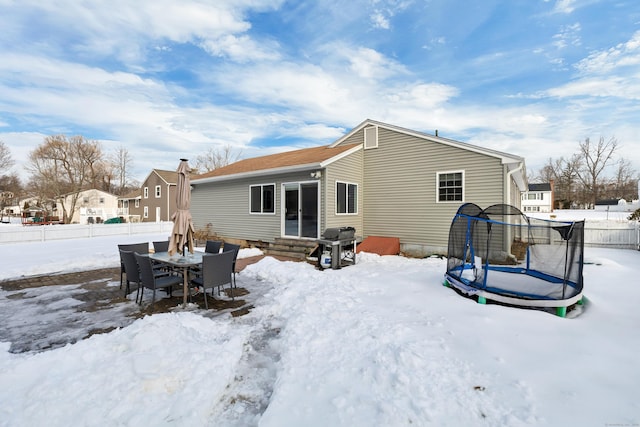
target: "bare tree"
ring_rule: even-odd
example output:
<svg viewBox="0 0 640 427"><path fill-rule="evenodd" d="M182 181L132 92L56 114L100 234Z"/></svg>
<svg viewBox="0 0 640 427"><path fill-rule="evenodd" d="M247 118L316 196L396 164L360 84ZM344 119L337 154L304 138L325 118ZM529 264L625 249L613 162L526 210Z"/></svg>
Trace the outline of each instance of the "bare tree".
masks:
<svg viewBox="0 0 640 427"><path fill-rule="evenodd" d="M549 182L554 181L554 203L557 203L559 208L569 208L576 202L577 194L577 177L581 167L581 155L574 154L569 160L562 157L559 159L553 159L549 158L547 164L538 172L538 179L542 182Z"/></svg>
<svg viewBox="0 0 640 427"><path fill-rule="evenodd" d="M0 175L0 220L4 222L4 208L7 206L15 205L22 192L22 186L17 174L14 173L10 174Z"/></svg>
<svg viewBox="0 0 640 427"><path fill-rule="evenodd" d="M11 156L10 149L3 143L5 142L0 141L0 175L4 174L8 169L14 165L14 161Z"/></svg>
<svg viewBox="0 0 640 427"><path fill-rule="evenodd" d="M582 157L578 154L574 154L570 159L566 160L563 159L562 168L559 178L564 196L565 196L565 206L571 208L576 202L580 203L579 191L578 186L579 182L579 174L582 167Z"/></svg>
<svg viewBox="0 0 640 427"><path fill-rule="evenodd" d="M221 147L210 147L206 153L202 155L198 155L193 166L193 170L201 173L209 172L237 161L240 157L242 151L235 152L231 145L228 144Z"/></svg>
<svg viewBox="0 0 640 427"><path fill-rule="evenodd" d="M592 144L588 137L584 142L579 142L580 152L584 166L579 176L587 194L589 195L589 204L593 207L599 195L599 185L602 177L602 173L612 160L618 146L616 139L612 137L606 143L604 137L601 136L597 144Z"/></svg>
<svg viewBox="0 0 640 427"><path fill-rule="evenodd" d="M563 158L555 160L550 157L547 161L547 164L540 169L535 179L540 182L545 183L549 182L552 180L558 180L561 173L562 168Z"/></svg>
<svg viewBox="0 0 640 427"><path fill-rule="evenodd" d="M133 161L132 157L126 148L122 145L110 156L109 160L113 174L113 178L117 184L114 193L121 196L126 192L129 187L129 171L132 165Z"/></svg>
<svg viewBox="0 0 640 427"><path fill-rule="evenodd" d="M637 197L638 193L637 185L638 179L637 173L633 168L631 162L625 158L621 158L618 162L614 177L611 182L611 189L609 194L607 194L607 198L622 198L630 201Z"/></svg>
<svg viewBox="0 0 640 427"><path fill-rule="evenodd" d="M43 143L30 153L29 158L30 162L26 169L31 172L30 186L36 191L38 198L44 202L54 201L66 195L71 196L69 210L62 202L63 220L66 224L70 219L74 211L81 191L90 188L96 188L98 184L104 182L104 174L106 169L100 145L97 141L92 141L80 136L67 137L63 135L47 136Z"/></svg>

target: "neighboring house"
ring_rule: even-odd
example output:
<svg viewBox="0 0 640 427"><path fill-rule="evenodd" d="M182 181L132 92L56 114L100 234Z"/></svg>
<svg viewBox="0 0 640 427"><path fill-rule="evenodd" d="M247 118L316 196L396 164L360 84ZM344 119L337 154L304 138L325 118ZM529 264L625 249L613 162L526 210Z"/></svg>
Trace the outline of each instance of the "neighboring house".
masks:
<svg viewBox="0 0 640 427"><path fill-rule="evenodd" d="M118 216L118 197L110 193L95 189L80 191L76 202L74 211L71 213L71 209L73 194L63 195L57 202L56 211L62 220L62 213L66 211L69 218L67 222L79 224L100 223L108 219ZM63 210L62 204L66 209Z"/></svg>
<svg viewBox="0 0 640 427"><path fill-rule="evenodd" d="M535 212L544 212L546 213L553 212L553 183L534 183L528 185L528 191L522 193L522 210L524 213Z"/></svg>
<svg viewBox="0 0 640 427"><path fill-rule="evenodd" d="M608 199L604 200L600 200L596 201L595 206L595 211L620 212L633 212L640 208L640 202L636 200L628 202L624 199Z"/></svg>
<svg viewBox="0 0 640 427"><path fill-rule="evenodd" d="M451 221L460 205L470 201L484 208L495 203L506 203L520 207L520 193L526 189L524 158L371 120L367 120L330 145L304 149L240 161L192 178L191 210L196 231L208 229L225 238L241 239L251 242L274 242L276 238L316 239L329 227L354 226L359 237L376 236L396 237L400 239L402 251L408 254L421 255L446 252Z"/></svg>
<svg viewBox="0 0 640 427"><path fill-rule="evenodd" d="M127 222L141 222L143 211L141 201L142 197L142 193L140 189L136 189L123 196L118 198L118 205L120 212L120 216Z"/></svg>
<svg viewBox="0 0 640 427"><path fill-rule="evenodd" d="M126 215L122 215L132 221L151 222L170 221L172 215L176 209L176 196L177 172L163 170L153 169L143 182L140 189L132 192L125 196L119 198L119 204L123 211L126 209Z"/></svg>
<svg viewBox="0 0 640 427"><path fill-rule="evenodd" d="M57 210L57 206L56 202L51 200L47 201L42 201L39 197L28 196L28 197L17 199L17 204L11 207L11 215L20 215L23 219L35 217L53 216L62 219L62 212Z"/></svg>

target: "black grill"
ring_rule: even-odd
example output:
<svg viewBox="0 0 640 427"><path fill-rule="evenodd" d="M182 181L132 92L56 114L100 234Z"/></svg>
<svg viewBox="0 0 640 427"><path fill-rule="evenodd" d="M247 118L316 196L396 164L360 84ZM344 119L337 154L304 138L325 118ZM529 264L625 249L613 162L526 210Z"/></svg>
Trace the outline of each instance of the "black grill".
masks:
<svg viewBox="0 0 640 427"><path fill-rule="evenodd" d="M326 240L335 241L349 239L353 239L355 234L355 227L346 226L348 227L326 228L322 235L322 239Z"/></svg>

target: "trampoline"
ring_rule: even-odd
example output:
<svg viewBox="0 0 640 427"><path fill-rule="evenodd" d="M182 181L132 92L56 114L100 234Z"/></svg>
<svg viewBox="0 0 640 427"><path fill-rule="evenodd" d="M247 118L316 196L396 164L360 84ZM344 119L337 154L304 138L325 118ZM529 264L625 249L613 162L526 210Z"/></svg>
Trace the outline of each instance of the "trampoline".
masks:
<svg viewBox="0 0 640 427"><path fill-rule="evenodd" d="M527 217L516 207L504 204L496 204L483 209L471 202L461 205L452 221L448 243L447 266L444 284L468 296L477 297L478 303L484 303L488 300L516 306L555 309L557 316L566 317L567 307L582 303L584 246L584 221L555 221Z"/></svg>

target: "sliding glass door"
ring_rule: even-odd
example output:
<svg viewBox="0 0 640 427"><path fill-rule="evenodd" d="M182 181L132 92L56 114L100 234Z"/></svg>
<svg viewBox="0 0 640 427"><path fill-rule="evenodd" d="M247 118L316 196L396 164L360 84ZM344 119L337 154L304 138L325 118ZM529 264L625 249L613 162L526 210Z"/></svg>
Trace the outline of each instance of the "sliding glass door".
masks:
<svg viewBox="0 0 640 427"><path fill-rule="evenodd" d="M318 182L300 182L283 184L284 201L283 214L283 233L285 237L293 237L318 238L319 215L318 200L319 202L318 189L319 191Z"/></svg>

